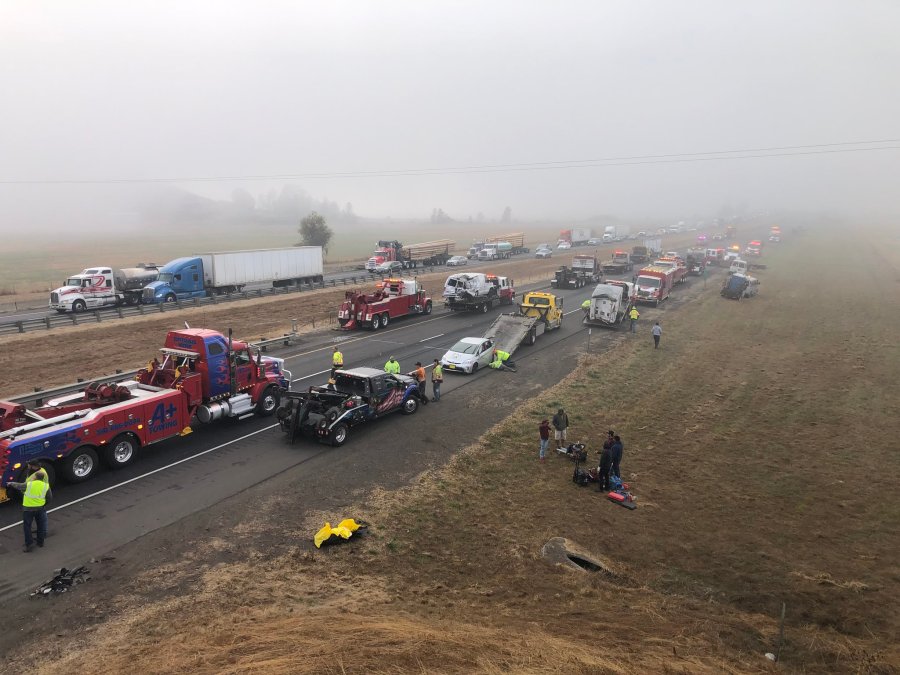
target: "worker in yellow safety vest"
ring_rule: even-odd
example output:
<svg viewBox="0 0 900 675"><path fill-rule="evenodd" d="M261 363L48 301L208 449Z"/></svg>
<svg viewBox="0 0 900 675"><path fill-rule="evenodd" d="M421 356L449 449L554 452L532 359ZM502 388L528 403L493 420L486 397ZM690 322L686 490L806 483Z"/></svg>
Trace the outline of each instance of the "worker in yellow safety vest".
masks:
<svg viewBox="0 0 900 675"><path fill-rule="evenodd" d="M395 360L394 356L391 356L384 366L384 371L391 374L400 374L400 366L399 362Z"/></svg>
<svg viewBox="0 0 900 675"><path fill-rule="evenodd" d="M431 375L433 391L433 395L432 402L439 402L441 395L441 385L443 381L443 368L439 360L440 359L434 359L433 364L432 375Z"/></svg>
<svg viewBox="0 0 900 675"><path fill-rule="evenodd" d="M343 368L344 364L343 354L339 350L336 346L333 349L332 365L331 372L331 377L333 378L337 369Z"/></svg>
<svg viewBox="0 0 900 675"><path fill-rule="evenodd" d="M34 548L34 540L32 532L32 525L37 521L37 533L36 542L39 547L43 547L47 533L48 521L46 509L46 503L52 496L47 472L36 462L29 462L27 468L31 473L24 482L10 482L6 484L7 488L13 488L23 493L23 526L25 542L23 552L31 552Z"/></svg>
<svg viewBox="0 0 900 675"><path fill-rule="evenodd" d="M508 370L512 372L516 372L512 362L509 362L510 354L502 350L494 349L493 354L493 360L490 364L490 367L494 369L499 369Z"/></svg>
<svg viewBox="0 0 900 675"><path fill-rule="evenodd" d="M632 307L629 313L631 332L636 334L636 327L637 321L640 315L636 307Z"/></svg>
<svg viewBox="0 0 900 675"><path fill-rule="evenodd" d="M591 301L590 299L586 299L582 304L581 307L586 317L588 314L590 309Z"/></svg>

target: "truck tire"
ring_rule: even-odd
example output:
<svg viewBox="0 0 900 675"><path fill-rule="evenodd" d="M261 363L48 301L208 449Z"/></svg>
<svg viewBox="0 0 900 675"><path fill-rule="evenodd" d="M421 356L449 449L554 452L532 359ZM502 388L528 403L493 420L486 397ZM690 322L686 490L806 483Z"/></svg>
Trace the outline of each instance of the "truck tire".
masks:
<svg viewBox="0 0 900 675"><path fill-rule="evenodd" d="M164 301L166 303L174 303L177 299L175 294L174 293L170 293L165 296Z"/></svg>
<svg viewBox="0 0 900 675"><path fill-rule="evenodd" d="M381 326L381 318L379 314L375 314L372 318L371 325L372 330L375 331L379 330Z"/></svg>
<svg viewBox="0 0 900 675"><path fill-rule="evenodd" d="M117 436L108 444L102 449L103 460L110 469L117 469L122 468L130 464L136 459L139 446L139 441L135 436L129 433L125 433Z"/></svg>
<svg viewBox="0 0 900 675"><path fill-rule="evenodd" d="M418 400L412 396L411 396L403 402L401 409L401 413L407 415L414 414L418 410L419 404Z"/></svg>
<svg viewBox="0 0 900 675"><path fill-rule="evenodd" d="M482 313L486 313L489 311L490 303L488 300L481 305L481 311Z"/></svg>
<svg viewBox="0 0 900 675"><path fill-rule="evenodd" d="M390 316L388 312L384 312L383 314L382 312L382 327L387 327L390 321Z"/></svg>
<svg viewBox="0 0 900 675"><path fill-rule="evenodd" d="M264 389L255 407L254 411L258 416L263 417L271 416L278 407L281 399L280 389L274 385L270 385Z"/></svg>
<svg viewBox="0 0 900 675"><path fill-rule="evenodd" d="M527 337L526 338L525 344L529 345L530 346L535 344L536 342L536 335L534 331L530 331Z"/></svg>
<svg viewBox="0 0 900 675"><path fill-rule="evenodd" d="M72 305L72 311L75 313L80 313L86 311L86 303L82 300L75 300Z"/></svg>
<svg viewBox="0 0 900 675"><path fill-rule="evenodd" d="M330 443L333 447L341 447L346 441L349 433L349 429L347 425L341 422L332 429L329 437Z"/></svg>
<svg viewBox="0 0 900 675"><path fill-rule="evenodd" d="M424 314L429 316L432 312L433 306L432 308L432 303L433 302L429 301L425 303Z"/></svg>
<svg viewBox="0 0 900 675"><path fill-rule="evenodd" d="M71 483L77 483L85 481L92 477L96 471L98 463L98 459L96 451L91 446L80 446L70 453L62 462L62 472L65 479Z"/></svg>

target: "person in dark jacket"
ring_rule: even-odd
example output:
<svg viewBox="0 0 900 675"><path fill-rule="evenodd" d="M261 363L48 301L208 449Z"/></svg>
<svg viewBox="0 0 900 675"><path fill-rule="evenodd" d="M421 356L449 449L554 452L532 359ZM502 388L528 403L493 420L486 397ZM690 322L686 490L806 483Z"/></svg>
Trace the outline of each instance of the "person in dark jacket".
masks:
<svg viewBox="0 0 900 675"><path fill-rule="evenodd" d="M614 442L610 450L612 464L611 469L611 473L617 477L621 478L620 469L620 465L623 455L623 451L624 449L623 444L619 435L614 435Z"/></svg>
<svg viewBox="0 0 900 675"><path fill-rule="evenodd" d="M540 445L539 450L539 458L541 462L544 462L549 443L550 435L550 424L549 420L545 419L540 423L538 430L539 430Z"/></svg>
<svg viewBox="0 0 900 675"><path fill-rule="evenodd" d="M559 408L557 413L552 418L552 425L555 431L554 435L556 440L557 450L561 450L565 445L567 438L567 429L569 425L568 417L563 408Z"/></svg>
<svg viewBox="0 0 900 675"><path fill-rule="evenodd" d="M612 462L611 447L604 443L603 449L600 452L600 461L598 469L598 489L601 491L606 491L610 489L609 480Z"/></svg>

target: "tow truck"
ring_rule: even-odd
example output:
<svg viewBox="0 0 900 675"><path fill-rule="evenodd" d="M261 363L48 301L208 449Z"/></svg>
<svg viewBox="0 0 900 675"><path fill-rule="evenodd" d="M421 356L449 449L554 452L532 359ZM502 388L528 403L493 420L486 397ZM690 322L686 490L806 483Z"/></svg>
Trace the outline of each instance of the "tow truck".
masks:
<svg viewBox="0 0 900 675"><path fill-rule="evenodd" d="M463 273L449 276L446 281L443 294L445 301L445 306L452 311L470 311L486 313L492 308L501 304L511 305L515 299L515 292L513 279L492 274L476 273Z"/></svg>
<svg viewBox="0 0 900 675"><path fill-rule="evenodd" d="M186 329L168 332L162 350L163 362L155 358L132 379L105 384L91 382L82 391L50 400L40 407L28 409L22 404L0 401L0 486L13 481L21 483L27 462L36 461L46 470L52 486L58 472L70 483L86 481L96 473L100 457L112 470L132 464L143 448L166 439L191 433L193 423L207 424L221 419L271 415L276 410L283 392L290 389L291 373L284 369L284 360L263 355L249 343L235 340L211 329ZM0 487L0 503L10 498L5 489Z"/></svg>
<svg viewBox="0 0 900 675"><path fill-rule="evenodd" d="M362 367L336 371L330 383L324 386L311 386L307 392L286 392L277 412L280 427L288 436L288 442L293 443L298 436L313 438L336 447L343 445L347 439L351 428L397 411L408 415L416 412L420 403L424 402L415 379L407 375L393 374L371 368Z"/></svg>
<svg viewBox="0 0 900 675"><path fill-rule="evenodd" d="M560 328L562 324L563 314L563 298L550 293L540 292L530 292L525 294L523 300L518 306L518 312L499 315L483 337L493 342L493 348L512 353L522 344L533 345L539 336L547 331Z"/></svg>
<svg viewBox="0 0 900 675"><path fill-rule="evenodd" d="M416 281L397 278L388 278L377 284L375 292L370 294L357 290L347 291L338 313L339 329L350 330L364 326L376 330L387 326L393 319L414 314L430 315L432 311L432 300Z"/></svg>
<svg viewBox="0 0 900 675"><path fill-rule="evenodd" d="M629 252L621 250L616 250L613 254L612 258L602 263L602 268L603 272L615 275L623 274L633 270L633 263Z"/></svg>

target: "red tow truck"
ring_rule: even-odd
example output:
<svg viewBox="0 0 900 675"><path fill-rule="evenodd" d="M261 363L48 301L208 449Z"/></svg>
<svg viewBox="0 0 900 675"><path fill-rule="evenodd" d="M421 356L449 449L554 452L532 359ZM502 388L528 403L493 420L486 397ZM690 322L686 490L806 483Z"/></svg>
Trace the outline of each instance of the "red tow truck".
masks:
<svg viewBox="0 0 900 675"><path fill-rule="evenodd" d="M338 313L338 320L342 330L351 330L364 326L376 330L387 326L391 320L412 314L432 314L432 300L416 281L397 278L388 278L377 284L375 292L368 294L358 290L347 291Z"/></svg>
<svg viewBox="0 0 900 675"><path fill-rule="evenodd" d="M636 277L634 302L652 303L657 306L660 302L668 297L673 287L675 278L675 272L674 268L651 265L640 270Z"/></svg>
<svg viewBox="0 0 900 675"><path fill-rule="evenodd" d="M168 332L162 351L162 363L156 357L132 379L107 384L89 383L83 391L56 398L37 408L28 409L22 404L0 401L0 503L9 499L5 487L9 481L21 482L27 461L37 461L46 470L53 485L58 472L71 483L84 482L95 474L101 457L110 468L121 468L133 462L142 448L169 438L190 433L192 422L210 423L221 419L272 414L279 404L282 393L290 388L291 373L283 368L284 360L263 355L249 343L233 340L211 329L188 329Z"/></svg>

